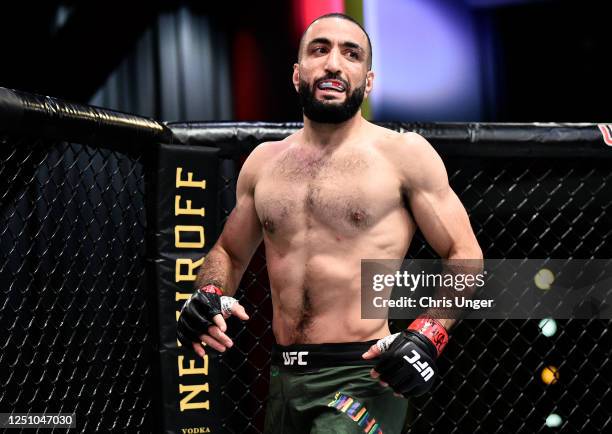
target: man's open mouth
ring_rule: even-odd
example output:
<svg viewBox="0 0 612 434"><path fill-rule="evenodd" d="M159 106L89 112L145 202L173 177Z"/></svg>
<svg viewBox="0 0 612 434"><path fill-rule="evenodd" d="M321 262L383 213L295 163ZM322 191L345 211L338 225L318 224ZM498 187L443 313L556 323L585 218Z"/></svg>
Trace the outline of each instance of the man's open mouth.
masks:
<svg viewBox="0 0 612 434"><path fill-rule="evenodd" d="M331 90L339 92L344 92L345 90L344 84L339 80L329 79L326 79L319 81L317 85L318 89L325 90Z"/></svg>

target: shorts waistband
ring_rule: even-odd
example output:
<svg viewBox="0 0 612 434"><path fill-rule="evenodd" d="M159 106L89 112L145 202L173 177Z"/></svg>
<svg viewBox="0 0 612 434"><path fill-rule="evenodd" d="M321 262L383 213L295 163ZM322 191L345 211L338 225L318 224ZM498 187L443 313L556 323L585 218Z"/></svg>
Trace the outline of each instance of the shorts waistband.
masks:
<svg viewBox="0 0 612 434"><path fill-rule="evenodd" d="M376 364L376 360L366 360L362 358L362 354L378 341L375 339L370 341L360 342L336 343L310 344L299 344L284 346L275 344L272 349L272 364L285 369L294 370L302 370L312 368L317 368L334 367L352 365L372 366Z"/></svg>

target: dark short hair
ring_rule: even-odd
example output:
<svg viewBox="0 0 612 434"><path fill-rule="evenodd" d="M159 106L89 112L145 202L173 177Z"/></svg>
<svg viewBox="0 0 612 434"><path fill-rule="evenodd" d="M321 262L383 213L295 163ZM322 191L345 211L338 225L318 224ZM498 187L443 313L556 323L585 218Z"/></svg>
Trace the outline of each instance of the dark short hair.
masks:
<svg viewBox="0 0 612 434"><path fill-rule="evenodd" d="M370 70L372 66L372 47L370 38L368 34L362 25L357 21L353 18L348 15L341 13L329 13L319 17L312 21L304 31L300 40L299 48L298 53L298 62L301 58L301 54L303 47L304 37L309 28L316 22L322 19L331 18L338 18L346 20L358 26L362 30L365 35L367 39L368 47L368 70Z"/></svg>

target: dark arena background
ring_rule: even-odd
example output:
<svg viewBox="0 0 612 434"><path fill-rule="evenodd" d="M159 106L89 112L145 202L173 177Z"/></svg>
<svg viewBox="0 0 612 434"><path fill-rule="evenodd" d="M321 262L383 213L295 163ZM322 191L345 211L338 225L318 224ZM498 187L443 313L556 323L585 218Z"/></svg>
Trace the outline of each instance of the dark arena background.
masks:
<svg viewBox="0 0 612 434"><path fill-rule="evenodd" d="M75 413L77 432L262 433L267 396L272 336L270 297L263 246L257 251L236 294L252 318L246 323L230 320L229 329L236 346L229 352L199 360L191 351L176 346L176 314L193 285L193 268L214 243L234 205L236 177L246 156L262 141L282 139L301 127L301 113L289 78L301 32L313 18L327 12L344 11L363 23L374 45L375 92L363 108L368 119L397 131L416 131L428 139L444 159L451 185L465 206L486 258L612 259L612 137L611 92L603 59L608 51L610 6L599 2L492 0L291 1L267 2L136 2L130 7L115 1L21 3L3 6L0 30L4 62L0 77L0 413ZM514 432L612 432L611 322L594 311L591 319L557 319L543 327L540 320L464 320L452 329L450 343L438 362L441 375L431 392L411 401L405 432L499 433ZM432 258L434 254L418 234L407 257ZM552 368L559 376L543 381Z"/></svg>

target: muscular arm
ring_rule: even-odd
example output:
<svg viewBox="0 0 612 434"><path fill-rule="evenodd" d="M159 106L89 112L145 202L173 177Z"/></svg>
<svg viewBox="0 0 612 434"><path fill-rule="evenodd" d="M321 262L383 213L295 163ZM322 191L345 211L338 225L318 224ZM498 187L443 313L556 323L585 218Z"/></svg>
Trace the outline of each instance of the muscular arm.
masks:
<svg viewBox="0 0 612 434"><path fill-rule="evenodd" d="M234 344L226 333L227 327L225 320L230 314L244 320L248 320L248 315L239 303L223 296L218 289L206 284L212 284L223 289L223 294L228 297L235 293L239 282L255 250L261 241L262 232L254 204L254 191L258 174L262 166L262 154L266 154L265 147L260 145L245 162L239 176L237 184L237 201L234 209L228 218L221 236L205 258L198 272L194 294L185 303L178 318L177 329L177 337L183 345L191 344L195 352L203 358L206 354L204 347L208 345L221 353ZM223 307L224 302L230 304Z"/></svg>
<svg viewBox="0 0 612 434"><path fill-rule="evenodd" d="M237 190L236 205L227 220L221 235L216 243L209 252L199 270L195 285L199 288L208 283L212 283L222 288L225 295L233 295L236 291L241 278L262 238L262 229L254 205L254 192L258 171L261 167L264 144L255 149L244 163L237 182Z"/></svg>
<svg viewBox="0 0 612 434"><path fill-rule="evenodd" d="M407 198L412 215L425 238L439 255L444 259L477 261L476 267L481 267L482 253L471 227L466 211L449 185L446 170L440 157L426 140L417 134L411 133L394 138L391 159L399 173L403 191ZM405 396L418 396L430 390L437 376L437 367L435 361L448 341L447 330L455 323L455 319L440 318L432 308L424 316L411 323L407 330L381 339L362 355L366 359L381 357L371 373L373 378L379 378L383 385L391 387L395 393ZM438 293L442 292L445 288L438 288ZM468 268L472 273L474 265Z"/></svg>
<svg viewBox="0 0 612 434"><path fill-rule="evenodd" d="M447 173L443 163L440 157L429 143L422 137L412 132L403 136L404 142L403 146L405 154L399 161L404 161L410 155L410 162L402 169L403 183L412 214L419 228L427 241L442 258L453 260L482 260L482 252L474 234L466 211L459 199L449 185ZM455 321L451 319L443 319L442 323L448 329Z"/></svg>

